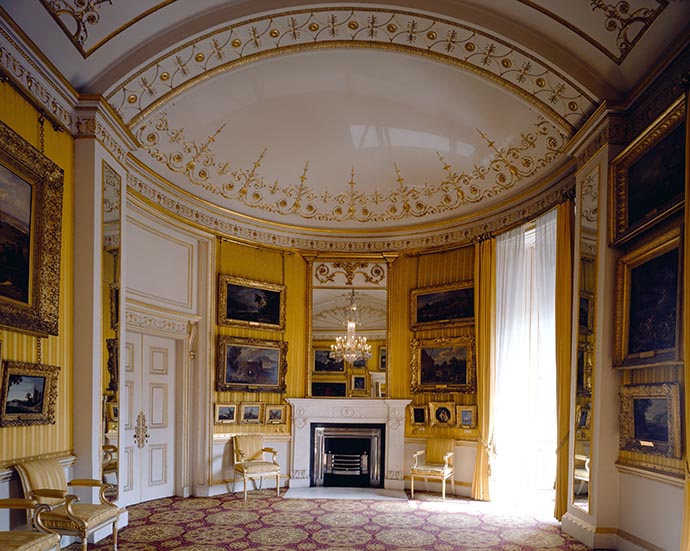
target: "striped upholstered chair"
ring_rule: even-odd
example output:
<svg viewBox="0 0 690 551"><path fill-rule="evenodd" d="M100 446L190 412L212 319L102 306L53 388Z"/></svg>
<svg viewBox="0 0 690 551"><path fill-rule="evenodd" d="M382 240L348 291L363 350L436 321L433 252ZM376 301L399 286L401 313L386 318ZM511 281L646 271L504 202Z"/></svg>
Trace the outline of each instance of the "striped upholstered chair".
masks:
<svg viewBox="0 0 690 551"><path fill-rule="evenodd" d="M117 551L117 532L119 513L118 506L108 501L105 496L105 492L112 490L112 486L96 479L73 479L68 483L61 463L56 459L38 459L19 463L15 467L19 475L26 498L48 505L50 509L35 519L34 523L40 528L63 535L76 536L81 540L81 551L87 551L87 537L99 529L112 525L113 542L112 550ZM100 489L100 504L77 504L78 496L68 493L68 486L77 487L96 487Z"/></svg>
<svg viewBox="0 0 690 551"><path fill-rule="evenodd" d="M427 441L425 450L420 450L413 455L414 463L410 471L411 485L411 496L414 500L414 484L415 478L423 478L428 487L428 479L436 480L440 480L442 485L442 497L445 502L446 488L446 480L450 479L451 483L452 493L455 494L454 485L454 467L453 463L454 453L454 439L430 438Z"/></svg>
<svg viewBox="0 0 690 551"><path fill-rule="evenodd" d="M275 449L264 447L263 438L261 435L255 435L237 435L233 437L234 465L234 469L233 490L235 481L238 476L242 477L244 485L244 499L247 500L247 487L249 479L260 479L260 485L264 477L275 477L277 495L279 496L280 486L280 467L276 460L277 453ZM272 456L270 461L267 461L263 455L269 452Z"/></svg>
<svg viewBox="0 0 690 551"><path fill-rule="evenodd" d="M57 534L38 531L36 530L23 530L18 530L0 531L0 549L4 551L59 551L60 547L60 538ZM49 508L45 505L39 505L33 500L17 498L0 499L0 508L13 509L22 509L33 512L33 518L39 518Z"/></svg>

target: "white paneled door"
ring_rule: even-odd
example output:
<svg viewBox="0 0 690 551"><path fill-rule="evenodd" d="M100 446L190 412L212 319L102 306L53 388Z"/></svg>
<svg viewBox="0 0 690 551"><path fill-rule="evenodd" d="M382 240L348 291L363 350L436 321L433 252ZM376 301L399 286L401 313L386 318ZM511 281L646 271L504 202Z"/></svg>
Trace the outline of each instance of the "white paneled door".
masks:
<svg viewBox="0 0 690 551"><path fill-rule="evenodd" d="M170 338L127 332L125 348L125 378L121 389L120 420L123 448L121 467L123 506L173 495L175 490L174 478L175 446L175 391L176 341Z"/></svg>

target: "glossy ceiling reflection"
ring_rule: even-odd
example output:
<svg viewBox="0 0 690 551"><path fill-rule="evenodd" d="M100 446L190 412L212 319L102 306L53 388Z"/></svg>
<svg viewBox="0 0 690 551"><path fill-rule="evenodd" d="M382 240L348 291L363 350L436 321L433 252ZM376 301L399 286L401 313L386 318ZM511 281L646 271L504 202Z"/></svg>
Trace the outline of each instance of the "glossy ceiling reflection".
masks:
<svg viewBox="0 0 690 551"><path fill-rule="evenodd" d="M527 211L514 209L550 192L558 194L572 169L567 144L602 102L626 98L658 59L669 53L690 22L690 14L682 2L630 0L628 11L599 2L558 3L530 0L335 3L211 0L116 0L83 4L75 0L6 0L1 7L81 94L102 94L141 145L130 157L129 187L188 221L238 238L301 249L371 252L440 246L463 241L514 222ZM8 67L12 59L5 54L0 62Z"/></svg>

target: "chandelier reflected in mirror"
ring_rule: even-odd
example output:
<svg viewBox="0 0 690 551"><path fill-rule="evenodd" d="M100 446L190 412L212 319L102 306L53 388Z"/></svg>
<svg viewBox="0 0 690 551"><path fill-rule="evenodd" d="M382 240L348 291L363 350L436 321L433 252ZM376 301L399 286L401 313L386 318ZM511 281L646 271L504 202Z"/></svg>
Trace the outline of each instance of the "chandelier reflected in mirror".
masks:
<svg viewBox="0 0 690 551"><path fill-rule="evenodd" d="M367 338L363 336L356 336L356 327L358 320L358 313L354 290L352 290L346 318L346 335L336 337L335 343L331 345L330 357L337 360L343 360L347 362L352 363L358 360L367 359L371 358L371 345L367 343Z"/></svg>

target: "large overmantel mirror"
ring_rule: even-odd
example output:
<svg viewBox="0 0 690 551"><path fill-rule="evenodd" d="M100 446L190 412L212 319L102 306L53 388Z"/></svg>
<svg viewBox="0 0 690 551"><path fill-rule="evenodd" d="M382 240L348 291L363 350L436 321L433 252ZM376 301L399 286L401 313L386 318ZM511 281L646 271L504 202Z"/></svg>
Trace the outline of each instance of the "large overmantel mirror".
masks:
<svg viewBox="0 0 690 551"><path fill-rule="evenodd" d="M593 414L593 388L595 348L595 309L597 289L596 280L597 263L596 258L598 223L598 213L599 171L598 167L585 175L579 183L579 193L577 201L577 212L579 216L579 226L578 307L576 369L575 385L574 450L571 462L573 469L573 488L572 501L573 505L587 512L589 511L589 497L591 492L590 463L592 458L591 433Z"/></svg>
<svg viewBox="0 0 690 551"><path fill-rule="evenodd" d="M349 258L317 257L307 259L310 264L310 318L308 372L308 394L313 397L387 397L387 368L389 361L388 287L390 259L379 256Z"/></svg>

